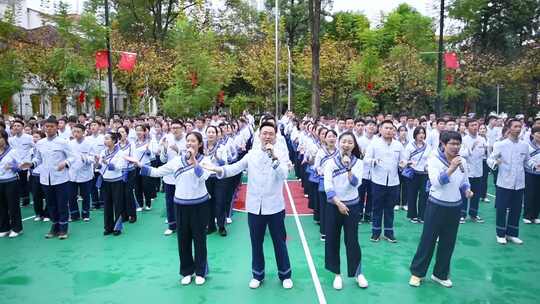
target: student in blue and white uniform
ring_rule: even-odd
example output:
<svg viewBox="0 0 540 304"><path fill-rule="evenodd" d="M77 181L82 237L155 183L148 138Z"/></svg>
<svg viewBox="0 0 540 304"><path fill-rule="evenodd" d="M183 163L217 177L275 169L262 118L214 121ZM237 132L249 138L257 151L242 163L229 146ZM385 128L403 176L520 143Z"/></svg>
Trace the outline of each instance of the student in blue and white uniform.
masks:
<svg viewBox="0 0 540 304"><path fill-rule="evenodd" d="M171 133L165 135L161 142L162 149L161 147L160 159L162 163L166 164L173 161L177 157L186 151L186 139L183 133L184 131L184 126L181 121L176 120L171 122ZM167 221L168 228L165 230L164 235L168 236L177 231L178 221L176 217L174 200L176 180L174 173L173 174L165 175L163 178L165 194Z"/></svg>
<svg viewBox="0 0 540 304"><path fill-rule="evenodd" d="M70 221L77 221L82 217L83 221L90 221L90 204L92 184L91 184L94 177L93 166L95 158L92 154L93 150L92 143L91 141L87 141L84 135L86 128L82 124L77 124L71 127L73 138L70 142L70 146L75 156L75 161L69 169L71 188L69 204L70 214ZM78 203L78 197L79 193L82 199L82 214L79 210Z"/></svg>
<svg viewBox="0 0 540 304"><path fill-rule="evenodd" d="M186 139L186 152L180 151L180 156L175 158L158 168L153 168L143 164L136 159L132 159L141 169L141 174L147 176L160 177L174 174L175 180L175 190L174 199L176 214L179 223L177 227L178 249L180 260L180 274L184 277L180 280L182 285L190 284L194 275L197 286L205 283L205 278L208 274L207 249L206 239L208 219L210 211L209 201L210 197L205 184L210 174L200 166L204 156L203 151L203 139L200 133L194 131L187 134ZM191 253L194 246L195 258Z"/></svg>
<svg viewBox="0 0 540 304"><path fill-rule="evenodd" d="M516 244L522 244L523 242L519 237L519 221L521 214L525 184L525 167L528 166L529 150L528 144L518 139L521 132L522 124L518 119L509 119L502 133L508 136L501 141L494 143L492 152L487 161L489 166L494 170L498 169L498 173L496 187L496 199L495 204L496 210L496 239L499 244L505 244L509 241Z"/></svg>
<svg viewBox="0 0 540 304"><path fill-rule="evenodd" d="M100 127L104 127L104 124L100 122L95 121L90 124L90 135L87 136L86 140L89 141L92 148L92 156L100 155L105 148L104 143L104 135L100 131ZM94 177L91 184L91 192L92 202L93 208L98 209L103 205L103 203L99 190L96 186L96 184L99 174L99 170L94 167Z"/></svg>
<svg viewBox="0 0 540 304"><path fill-rule="evenodd" d="M365 223L370 223L372 219L372 213L373 207L372 203L371 180L371 163L364 161L364 167L362 181L360 188L359 186L360 205L361 203L360 213L361 211L360 217ZM362 154L366 155L365 154L368 148L372 142L377 136L375 135L376 131L376 123L372 120L368 120L365 127L364 131L364 135L358 140L358 144Z"/></svg>
<svg viewBox="0 0 540 304"><path fill-rule="evenodd" d="M118 133L107 133L104 138L104 143L106 148L96 160L97 166L101 171L102 181L100 188L104 202L104 235L108 235L112 234L116 236L120 235L122 231L124 218L122 216L125 212L125 202L123 199L123 176L127 163L117 144L120 136Z"/></svg>
<svg viewBox="0 0 540 304"><path fill-rule="evenodd" d="M414 129L413 136L413 141L409 142L405 150L405 155L407 162L407 167L401 172L404 177L407 188L407 204L408 208L407 213L407 218L413 223L423 223L427 197L427 193L425 190L426 184L428 177L426 168L428 159L431 154L431 147L425 142L426 134L426 128L419 126Z"/></svg>
<svg viewBox="0 0 540 304"><path fill-rule="evenodd" d="M363 163L358 145L352 132L346 131L339 136L339 153L331 159L324 169L324 186L328 204L325 209L325 232L326 236L325 249L325 268L335 274L333 285L335 289L339 290L343 288L340 265L340 249L341 231L343 228L347 260L347 277L355 277L360 288L368 288L368 283L362 272L361 263L361 252L358 240L358 228L360 209L358 188L362 180Z"/></svg>
<svg viewBox="0 0 540 304"><path fill-rule="evenodd" d="M320 230L321 240L325 241L326 232L325 228L326 222L326 212L325 210L328 204L327 199L326 193L324 187L324 173L325 169L331 162L338 152L337 147L336 149L337 133L333 130L325 129L326 131L325 135L323 139L323 144L320 149L319 149L315 158L314 168L318 174L319 178L318 188L319 202L320 226Z"/></svg>
<svg viewBox="0 0 540 304"><path fill-rule="evenodd" d="M33 167L34 168L40 166L40 182L43 188L52 225L50 231L44 236L49 239L57 237L61 240L68 239L68 224L69 212L68 205L70 189L68 168L75 160L68 141L62 138L57 135L58 125L58 121L53 117L49 117L45 122L45 132L47 137L41 140L35 145L36 151L31 163L23 163L22 169Z"/></svg>
<svg viewBox="0 0 540 304"><path fill-rule="evenodd" d="M153 157L154 143L149 136L147 126L143 125L138 125L135 129L137 137L135 141L131 142L133 146L133 155L144 165L151 165L151 158ZM151 210L152 197L153 193L154 182L152 178L148 176L144 176L140 174L140 169L136 169L135 188L135 195L138 206L137 211L142 211L143 209L147 211Z"/></svg>
<svg viewBox="0 0 540 304"><path fill-rule="evenodd" d="M470 119L465 122L468 133L464 138L463 136L462 151L465 152L461 156L467 160L469 177L469 182L471 186L471 191L476 194L469 200L464 200L462 206L462 212L460 222L464 224L467 214L467 208L471 221L478 223L482 223L485 221L478 215L479 211L479 204L482 187L483 165L483 160L487 147L487 143L485 139L478 135L478 121Z"/></svg>
<svg viewBox="0 0 540 304"><path fill-rule="evenodd" d="M253 277L249 284L252 289L258 288L265 277L265 268L263 244L266 228L269 228L274 247L278 272L283 288L288 289L293 287L291 276L292 272L286 244L285 215L285 204L283 194L283 185L288 175L289 163L287 150L275 149L277 127L272 122L263 122L259 129L260 148L251 149L246 156L234 164L220 167L210 164L204 167L209 170L217 173L219 178L233 176L247 169L248 175L246 205L252 250L252 273Z"/></svg>
<svg viewBox="0 0 540 304"><path fill-rule="evenodd" d="M42 221L46 222L50 221L48 212L46 207L44 194L42 187L40 183L40 166L36 167L36 168L29 170L30 176L30 185L35 215L34 221ZM44 132L37 130L33 130L32 135L33 143L36 144L40 140L46 136ZM31 152L31 158L36 152L34 147Z"/></svg>
<svg viewBox="0 0 540 304"><path fill-rule="evenodd" d="M461 143L461 135L455 131L445 131L440 134L441 147L428 161L427 167L429 178L429 196L424 216L425 220L421 237L416 253L411 263L410 270L412 275L409 282L411 286L418 287L427 273L436 245L437 249L436 260L431 279L445 287L452 287L452 282L449 277L451 259L457 236L461 211L462 197L470 198L473 194L469 186L466 161L459 154Z"/></svg>
<svg viewBox="0 0 540 304"><path fill-rule="evenodd" d="M529 145L529 166L527 166L525 176L525 193L523 222L526 224L540 224L539 213L540 215L540 126L534 126L531 131L530 137L528 141Z"/></svg>
<svg viewBox="0 0 540 304"><path fill-rule="evenodd" d="M122 196L123 203L125 207L125 213L122 218L130 223L135 223L137 220L137 209L139 206L135 198L134 192L137 174L136 166L131 163L127 163L123 173ZM123 156L134 157L134 145L129 142L128 135L129 130L126 126L122 126L117 129L119 135L119 139L117 144L120 150L119 152Z"/></svg>
<svg viewBox="0 0 540 304"><path fill-rule="evenodd" d="M24 122L21 120L14 120L11 125L11 136L9 139L9 143L10 147L16 151L16 157L18 162L31 162L30 154L31 156L31 151L34 146L32 139L32 136L23 132L24 126ZM20 170L16 173L18 174L19 192L19 196L22 201L22 205L25 206L29 205L30 201L29 196L30 190L30 186L28 182L28 170Z"/></svg>
<svg viewBox="0 0 540 304"><path fill-rule="evenodd" d="M406 165L405 150L402 144L394 139L395 129L392 120L384 120L380 126L381 137L373 141L367 150L364 161L370 162L372 166L371 176L372 180L373 210L372 235L371 241L375 242L379 241L383 226L383 216L384 218L384 235L386 240L393 243L397 242L394 233L393 225L394 219L394 206L399 199L399 176L398 167L403 167Z"/></svg>
<svg viewBox="0 0 540 304"><path fill-rule="evenodd" d="M3 131L0 131L0 238L5 237L14 238L22 234L23 230L20 206L19 201L19 185L18 178L19 164L16 150L10 146L7 132Z"/></svg>

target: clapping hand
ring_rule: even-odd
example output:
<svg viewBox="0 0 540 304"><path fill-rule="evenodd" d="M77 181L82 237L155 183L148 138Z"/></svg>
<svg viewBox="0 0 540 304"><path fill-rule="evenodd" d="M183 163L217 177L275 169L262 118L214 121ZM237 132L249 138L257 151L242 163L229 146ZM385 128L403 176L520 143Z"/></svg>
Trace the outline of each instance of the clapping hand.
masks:
<svg viewBox="0 0 540 304"><path fill-rule="evenodd" d="M474 194L470 189L466 191L465 194L466 198L469 199L473 197Z"/></svg>

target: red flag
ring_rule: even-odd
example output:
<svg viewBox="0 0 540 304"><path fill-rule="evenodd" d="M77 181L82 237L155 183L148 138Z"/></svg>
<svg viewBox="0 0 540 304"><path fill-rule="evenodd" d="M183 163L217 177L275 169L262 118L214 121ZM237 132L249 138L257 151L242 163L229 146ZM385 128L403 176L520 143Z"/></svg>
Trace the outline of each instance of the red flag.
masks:
<svg viewBox="0 0 540 304"><path fill-rule="evenodd" d="M459 67L459 62L457 56L458 55L454 52L448 52L444 54L444 59L446 66L446 68L451 69L458 69Z"/></svg>
<svg viewBox="0 0 540 304"><path fill-rule="evenodd" d="M136 63L137 54L136 53L124 52L120 52L121 56L120 60L118 64L118 68L129 72L132 71Z"/></svg>
<svg viewBox="0 0 540 304"><path fill-rule="evenodd" d="M95 59L96 63L95 64L97 69L105 69L109 67L108 60L108 51L104 50L100 51L97 51L95 55Z"/></svg>
<svg viewBox="0 0 540 304"><path fill-rule="evenodd" d="M86 96L85 92L83 89L82 92L81 90L78 98L80 104L81 102L81 104L85 102Z"/></svg>
<svg viewBox="0 0 540 304"><path fill-rule="evenodd" d="M101 107L101 101L99 97L97 95L95 98L95 106L96 110L99 110Z"/></svg>

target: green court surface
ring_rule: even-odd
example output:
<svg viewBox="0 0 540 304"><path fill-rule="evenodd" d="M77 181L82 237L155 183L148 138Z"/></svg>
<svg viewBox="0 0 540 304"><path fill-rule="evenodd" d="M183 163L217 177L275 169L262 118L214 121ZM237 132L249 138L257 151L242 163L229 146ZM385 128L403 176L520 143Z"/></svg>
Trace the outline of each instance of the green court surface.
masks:
<svg viewBox="0 0 540 304"><path fill-rule="evenodd" d="M335 291L332 287L333 275L324 269L324 243L319 240L318 227L314 224L311 216L299 216L299 223L305 235L307 248L303 247L295 216L287 216L288 246L293 272L294 289L282 290L277 274L271 240L268 235L265 242L266 264L266 280L258 290L250 290L247 285L251 277L250 246L246 214L239 212L234 214L234 223L228 226L229 235L224 238L214 233L208 237L208 257L210 273L205 286L180 286L178 271L179 267L176 236L166 237L162 234L166 227L163 194L159 194L152 210L141 214L137 223L125 225L124 233L119 237L102 236L103 213L95 210L89 223L78 222L70 224L70 238L65 241L43 239L49 228L49 223L35 222L31 219L24 221L24 234L16 239L0 239L0 303L82 303L304 303L419 303L538 303L540 265L538 257L540 250L540 225L521 225L521 236L526 244L501 246L495 243L495 215L492 195L490 204L481 203L480 213L487 222L483 224L468 223L461 225L453 259L451 276L455 287L447 289L428 281L419 288L408 287L409 272L408 268L417 246L422 225L407 223L404 211L397 211L395 225L397 244L369 242L370 225L360 224L359 230L363 269L370 285L366 290L359 289L353 279L345 278L343 291ZM312 277L305 248L312 257L316 278ZM24 207L23 218L32 216L32 207ZM342 271L345 272L346 261L342 245ZM318 298L316 287L317 280L322 288Z"/></svg>

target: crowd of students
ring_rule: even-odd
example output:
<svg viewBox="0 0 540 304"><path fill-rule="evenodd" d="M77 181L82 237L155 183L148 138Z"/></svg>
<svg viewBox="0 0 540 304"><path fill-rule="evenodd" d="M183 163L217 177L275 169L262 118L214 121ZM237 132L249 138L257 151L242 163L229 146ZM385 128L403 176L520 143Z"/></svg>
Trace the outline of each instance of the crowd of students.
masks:
<svg viewBox="0 0 540 304"><path fill-rule="evenodd" d="M243 171L248 175L246 206L252 251L252 279L248 286L258 289L265 277L265 264L262 244L267 226L273 241L279 276L284 288L293 288L292 272L286 244L285 207L282 189L291 169L299 179L325 246L325 268L335 274L333 288L343 289L340 262L340 235L343 230L347 262L347 276L355 278L360 288L368 288L368 282L362 271L361 251L358 240L358 223L371 223L371 241L376 243L383 239L391 243L398 242L399 231L394 230L394 212L403 209L411 224L424 224L421 239L411 265L410 286L420 286L437 246L436 262L432 280L451 288L450 264L459 224L485 222L480 215L480 201L487 203L488 174L492 173L496 187L496 243L522 244L519 234L519 223L540 224L540 117L524 122L523 117L511 118L488 115L485 119L474 115L458 117L429 115L419 117L384 115L340 119L322 116L316 119L287 112L278 120L270 115L263 115L256 129L254 117L245 111L238 119L216 114L191 120L176 120L161 116L151 117L142 114L133 118L115 116L108 121L100 117L34 117L27 120L15 115L0 121L0 237L16 238L23 233L21 206L33 205L36 221L51 222L51 227L45 238L68 239L69 221L90 221L92 210L104 208L104 235L121 235L125 223L135 223L142 212L149 212L158 192L164 191L167 217L166 237L177 232L182 284L204 284L208 271L206 235L217 232L225 238Z"/></svg>

